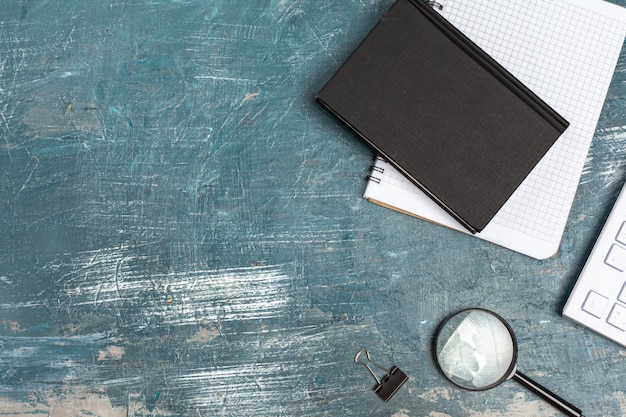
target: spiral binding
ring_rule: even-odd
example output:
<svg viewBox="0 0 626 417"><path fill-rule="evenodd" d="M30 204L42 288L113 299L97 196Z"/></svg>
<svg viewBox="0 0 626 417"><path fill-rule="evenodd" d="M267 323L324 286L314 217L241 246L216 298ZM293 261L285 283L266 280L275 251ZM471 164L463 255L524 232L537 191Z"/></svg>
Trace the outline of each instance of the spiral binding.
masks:
<svg viewBox="0 0 626 417"><path fill-rule="evenodd" d="M381 183L381 179L377 177L371 176L373 175L368 175L367 177L366 175L366 180L367 180L371 182L375 182L373 183L379 184Z"/></svg>
<svg viewBox="0 0 626 417"><path fill-rule="evenodd" d="M372 175L369 175L365 178L369 181L379 184L381 183L381 179L377 177ZM371 170L381 174L384 174L384 168L376 166L377 165L371 165ZM379 160L384 161L384 159L377 155L376 160Z"/></svg>
<svg viewBox="0 0 626 417"><path fill-rule="evenodd" d="M427 4L432 7L435 8L439 9L437 10L442 10L444 6L440 3L436 1L427 1Z"/></svg>

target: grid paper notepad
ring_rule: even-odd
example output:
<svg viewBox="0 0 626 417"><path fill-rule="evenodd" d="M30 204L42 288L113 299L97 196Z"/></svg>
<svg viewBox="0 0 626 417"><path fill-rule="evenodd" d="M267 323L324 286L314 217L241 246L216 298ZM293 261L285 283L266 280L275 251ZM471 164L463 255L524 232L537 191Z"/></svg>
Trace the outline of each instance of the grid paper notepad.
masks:
<svg viewBox="0 0 626 417"><path fill-rule="evenodd" d="M555 254L558 249L598 120L626 34L626 9L601 0L439 0L442 7L441 14L568 120L570 126L486 227L474 236L538 259L545 259ZM401 174L381 158L377 158L363 196L375 203L464 232L464 228Z"/></svg>

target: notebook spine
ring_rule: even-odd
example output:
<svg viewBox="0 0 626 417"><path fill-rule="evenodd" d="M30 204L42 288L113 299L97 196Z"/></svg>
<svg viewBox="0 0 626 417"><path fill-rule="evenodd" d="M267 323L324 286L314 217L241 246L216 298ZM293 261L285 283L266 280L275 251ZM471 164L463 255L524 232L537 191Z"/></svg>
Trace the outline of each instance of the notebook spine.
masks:
<svg viewBox="0 0 626 417"><path fill-rule="evenodd" d="M509 72L471 40L464 35L453 25L438 13L435 12L429 7L431 2L424 2L420 0L407 0L412 4L442 32L446 36L466 53L474 59L478 64L482 66L532 108L561 133L569 126L569 122L566 120L544 101Z"/></svg>

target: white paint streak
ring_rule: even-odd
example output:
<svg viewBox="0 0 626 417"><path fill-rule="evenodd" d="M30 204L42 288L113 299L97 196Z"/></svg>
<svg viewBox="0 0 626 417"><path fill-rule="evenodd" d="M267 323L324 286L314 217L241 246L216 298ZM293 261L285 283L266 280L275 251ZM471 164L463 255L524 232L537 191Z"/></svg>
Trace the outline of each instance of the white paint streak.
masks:
<svg viewBox="0 0 626 417"><path fill-rule="evenodd" d="M435 411L431 411L428 415L428 417L452 417L452 416L446 413L443 413Z"/></svg>
<svg viewBox="0 0 626 417"><path fill-rule="evenodd" d="M21 402L2 397L0 397L0 408L2 415L26 416L31 415L46 415L50 417L75 417L79 416L120 417L139 415L153 415L152 411L147 409L144 397L139 394L129 394L127 406L117 406L112 404L104 390L85 387L62 387L52 392L39 392L28 402ZM164 410L159 409L158 415L164 416L171 415Z"/></svg>
<svg viewBox="0 0 626 417"><path fill-rule="evenodd" d="M430 402L437 403L440 399L451 400L452 394L449 389L445 388L433 388L426 391L422 394L417 397L423 400Z"/></svg>
<svg viewBox="0 0 626 417"><path fill-rule="evenodd" d="M232 77L219 76L205 75L199 75L194 77L194 78L199 79L207 79L217 81L242 82L251 82L255 81L251 79Z"/></svg>
<svg viewBox="0 0 626 417"><path fill-rule="evenodd" d="M605 400L610 401L617 401L620 409L621 410L621 414L622 416L626 416L626 394L622 391L617 391L613 393L605 396Z"/></svg>
<svg viewBox="0 0 626 417"><path fill-rule="evenodd" d="M282 390L287 386L296 386L304 377L295 366L285 363L255 363L251 364L226 365L210 369L200 369L179 377L173 377L171 382L191 395L185 400L192 406L201 409L220 403L219 399L227 399L228 404L250 405L250 399L254 398L255 403L259 404L261 399L268 404L276 402L284 394ZM222 411L226 411L226 405L223 405Z"/></svg>
<svg viewBox="0 0 626 417"><path fill-rule="evenodd" d="M178 272L148 274L145 270L145 263L151 261L147 257L127 254L132 250L124 247L79 253L69 267L69 272L59 279L72 307L90 306L94 309L133 310L142 315L144 324L175 325L198 324L203 320L214 323L237 320L260 320L281 316L284 308L290 301L288 288L291 282L291 278L280 272L277 266L256 266L220 270L202 269Z"/></svg>
<svg viewBox="0 0 626 417"><path fill-rule="evenodd" d="M98 359L99 361L110 360L121 360L125 353L125 348L120 346L109 346L106 350L102 350L99 352Z"/></svg>
<svg viewBox="0 0 626 417"><path fill-rule="evenodd" d="M220 331L215 325L211 323L207 323L202 325L196 334L191 338L187 339L187 343L194 343L205 344L211 341L220 336Z"/></svg>
<svg viewBox="0 0 626 417"><path fill-rule="evenodd" d="M0 309L9 309L7 310L16 309L27 309L31 308L40 307L44 305L44 303L40 301L31 301L27 302L13 303L8 303L0 304Z"/></svg>
<svg viewBox="0 0 626 417"><path fill-rule="evenodd" d="M590 181L589 175L592 169L596 170L598 175L606 186L620 182L623 178L624 162L626 155L626 125L624 126L618 126L599 130L596 134L596 139L599 143L597 146L602 149L603 157L598 159L598 163L591 164L594 159L593 151L597 148L592 147L591 151L588 156L583 174L583 179L582 183ZM610 155L609 159L603 155Z"/></svg>
<svg viewBox="0 0 626 417"><path fill-rule="evenodd" d="M14 197L15 201L26 188L30 182L33 176L39 165L39 159L35 157L31 157L25 169L29 169L29 173L26 179L23 183L21 187L15 195Z"/></svg>
<svg viewBox="0 0 626 417"><path fill-rule="evenodd" d="M558 410L545 401L540 399L527 400L527 393L521 392L515 395L515 396L509 404L504 410L493 410L479 411L467 410L470 417L491 417L512 416L529 417L533 416L550 417L559 417L563 415Z"/></svg>

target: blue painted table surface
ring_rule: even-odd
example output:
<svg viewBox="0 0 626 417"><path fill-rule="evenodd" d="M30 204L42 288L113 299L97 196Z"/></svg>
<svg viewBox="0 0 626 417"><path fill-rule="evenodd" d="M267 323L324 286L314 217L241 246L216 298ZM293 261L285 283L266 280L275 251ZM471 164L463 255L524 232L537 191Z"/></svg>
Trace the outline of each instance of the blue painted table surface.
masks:
<svg viewBox="0 0 626 417"><path fill-rule="evenodd" d="M509 320L520 342L519 366L525 373L583 409L587 416L626 416L626 349L561 317L560 312L626 176L626 51L618 64L559 252L549 260L537 261L493 245L374 205L361 198L374 153L313 101L317 92L391 4L392 0L306 1L302 0L58 1L5 0L0 7L0 416L412 416L559 416L558 412L513 381L481 393L458 390L441 377L432 359L431 344L436 326L445 316L464 307L479 306L495 310ZM368 347L377 363L400 366L411 378L389 403L381 402L371 390L374 382L366 369L352 363L356 351Z"/></svg>

